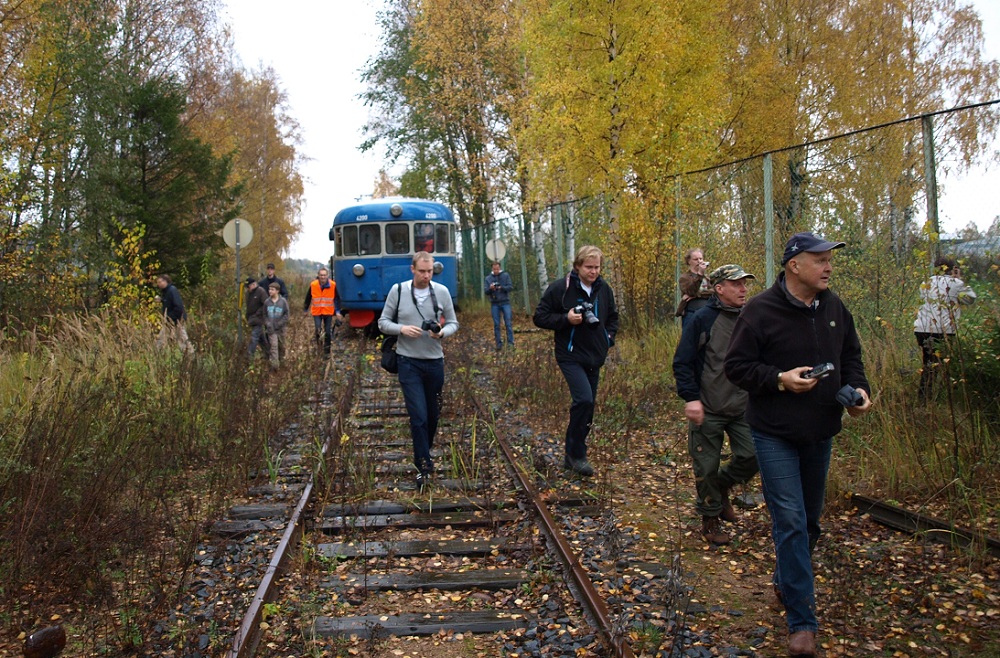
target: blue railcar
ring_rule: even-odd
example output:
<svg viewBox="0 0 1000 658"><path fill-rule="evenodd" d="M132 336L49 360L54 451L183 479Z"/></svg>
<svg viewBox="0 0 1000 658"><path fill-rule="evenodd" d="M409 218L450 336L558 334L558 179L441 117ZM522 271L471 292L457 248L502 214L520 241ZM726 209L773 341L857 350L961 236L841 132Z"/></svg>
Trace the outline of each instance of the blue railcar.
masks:
<svg viewBox="0 0 1000 658"><path fill-rule="evenodd" d="M365 327L376 321L381 312L388 292L394 284L412 278L411 267L413 254L425 250L434 257L434 280L448 287L454 301L457 294L456 220L450 209L439 203L420 199L391 198L370 201L347 207L338 212L328 235L334 243L333 269L341 308L348 312L351 327Z"/></svg>

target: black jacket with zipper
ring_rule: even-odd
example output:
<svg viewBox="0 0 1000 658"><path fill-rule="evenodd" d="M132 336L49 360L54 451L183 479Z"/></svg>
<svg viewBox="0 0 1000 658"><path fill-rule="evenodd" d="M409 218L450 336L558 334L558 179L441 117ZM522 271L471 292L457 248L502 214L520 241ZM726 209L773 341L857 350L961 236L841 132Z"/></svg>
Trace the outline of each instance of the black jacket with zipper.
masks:
<svg viewBox="0 0 1000 658"><path fill-rule="evenodd" d="M830 438L841 431L844 409L834 397L845 383L870 393L870 386L865 375L861 347L852 316L837 295L828 290L820 291L813 306L807 306L787 291L782 272L772 287L749 300L736 323L725 360L725 371L728 378L750 394L745 418L753 429L763 434L796 443L808 443ZM798 393L778 390L778 374L801 366L813 366L831 362L836 369L808 392Z"/></svg>
<svg viewBox="0 0 1000 658"><path fill-rule="evenodd" d="M610 347L614 345L614 339L618 329L618 312L613 292L603 279L598 277L591 289L590 295L582 288L578 274L574 271L567 276L552 282L545 291L534 313L533 322L538 327L555 331L555 356L557 361L576 362L588 367L600 367L604 364ZM567 318L567 312L584 302L594 304L593 312L600 321L596 324L589 324L585 321L578 325L572 325Z"/></svg>

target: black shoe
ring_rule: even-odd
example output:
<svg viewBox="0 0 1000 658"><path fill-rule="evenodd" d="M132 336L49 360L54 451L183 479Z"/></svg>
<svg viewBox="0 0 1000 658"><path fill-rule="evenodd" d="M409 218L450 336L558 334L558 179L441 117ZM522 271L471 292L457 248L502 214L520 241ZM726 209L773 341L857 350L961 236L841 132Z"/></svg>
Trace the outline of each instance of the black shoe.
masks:
<svg viewBox="0 0 1000 658"><path fill-rule="evenodd" d="M566 457L564 460L564 468L572 471L582 476L589 477L594 475L594 470L592 466L586 458L576 459Z"/></svg>
<svg viewBox="0 0 1000 658"><path fill-rule="evenodd" d="M419 491L423 491L430 483L430 474L422 471L417 473L416 478L416 484Z"/></svg>

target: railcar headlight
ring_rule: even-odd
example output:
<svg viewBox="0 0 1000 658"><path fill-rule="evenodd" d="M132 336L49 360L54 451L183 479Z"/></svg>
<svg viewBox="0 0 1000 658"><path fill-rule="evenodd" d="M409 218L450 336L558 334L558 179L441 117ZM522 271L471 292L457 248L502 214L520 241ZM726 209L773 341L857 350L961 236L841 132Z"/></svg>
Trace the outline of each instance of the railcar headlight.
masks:
<svg viewBox="0 0 1000 658"><path fill-rule="evenodd" d="M363 264L357 263L352 268L352 272L355 276L359 278L363 276L365 272L365 268Z"/></svg>
<svg viewBox="0 0 1000 658"><path fill-rule="evenodd" d="M402 206L398 203L393 203L390 208L390 213L392 217L401 217L403 210Z"/></svg>
<svg viewBox="0 0 1000 658"><path fill-rule="evenodd" d="M444 268L443 264L439 261L435 261L433 265L433 272L436 276L443 272Z"/></svg>

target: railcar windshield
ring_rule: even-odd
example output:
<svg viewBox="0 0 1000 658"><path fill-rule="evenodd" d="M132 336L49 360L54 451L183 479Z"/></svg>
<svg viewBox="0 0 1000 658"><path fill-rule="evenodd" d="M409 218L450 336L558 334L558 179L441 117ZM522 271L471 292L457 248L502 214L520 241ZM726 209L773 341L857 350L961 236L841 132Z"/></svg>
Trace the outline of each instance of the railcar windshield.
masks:
<svg viewBox="0 0 1000 658"><path fill-rule="evenodd" d="M360 255L376 255L381 253L381 228L377 225L362 225L358 227L359 235L359 239Z"/></svg>
<svg viewBox="0 0 1000 658"><path fill-rule="evenodd" d="M451 224L438 223L436 225L435 246L438 252L443 253L450 253L453 249L453 244L452 233L454 228Z"/></svg>
<svg viewBox="0 0 1000 658"><path fill-rule="evenodd" d="M338 226L334 228L334 248L336 257L372 256L381 254L392 255L405 255L421 251L439 254L453 254L456 248L456 229L453 223L434 222L394 223L380 223Z"/></svg>
<svg viewBox="0 0 1000 658"><path fill-rule="evenodd" d="M391 254L406 254L410 253L409 225L403 224L386 224L385 229L386 253Z"/></svg>
<svg viewBox="0 0 1000 658"><path fill-rule="evenodd" d="M363 225L359 226L344 226L335 230L335 251L338 256L357 256L378 255L382 252L381 231L380 225Z"/></svg>
<svg viewBox="0 0 1000 658"><path fill-rule="evenodd" d="M416 252L424 251L430 253L435 252L435 232L433 223L421 223L419 222L414 224L414 248Z"/></svg>

